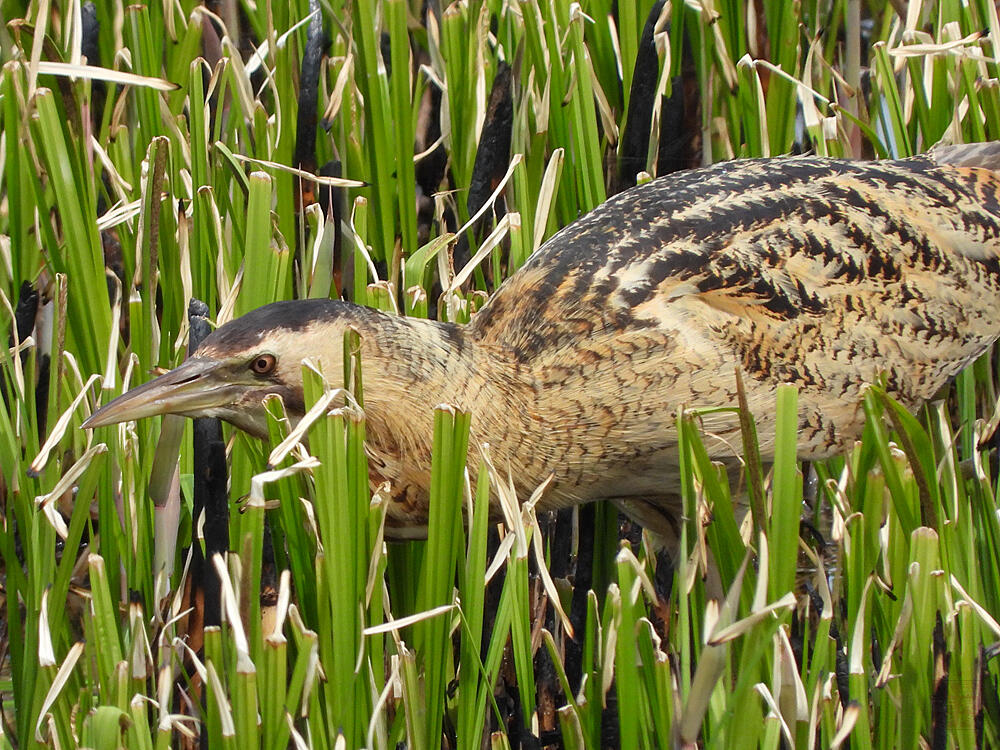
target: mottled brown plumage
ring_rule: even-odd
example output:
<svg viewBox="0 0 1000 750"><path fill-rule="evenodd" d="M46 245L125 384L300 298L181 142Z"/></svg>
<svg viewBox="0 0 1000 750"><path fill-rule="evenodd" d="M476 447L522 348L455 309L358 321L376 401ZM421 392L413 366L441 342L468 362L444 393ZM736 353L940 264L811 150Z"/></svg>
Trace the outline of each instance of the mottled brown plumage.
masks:
<svg viewBox="0 0 1000 750"><path fill-rule="evenodd" d="M1000 144L948 148L910 159L870 163L808 158L733 161L664 178L618 195L554 236L502 286L468 326L396 317L339 301L317 300L275 303L219 328L183 366L107 405L87 422L87 427L166 412L218 416L258 435L265 432L261 396L276 391L295 415L303 412L299 367L303 356L321 357L328 376L338 378L342 335L348 327L361 333L372 478L393 483L391 522L399 536L418 534L426 521L433 406L446 401L473 413L470 467L476 465L480 443L488 443L497 467L508 467L523 497L552 475L542 505L550 509L598 499L614 501L671 542L678 518L675 416L678 408L735 405L737 366L742 374L766 461L773 449L775 389L782 382L799 387L801 457L815 459L834 455L859 437L864 420L860 405L865 385L884 375L891 395L915 410L1000 335L1000 177ZM735 415L719 412L705 417L709 454L734 466L739 436ZM252 371L262 354L275 357L274 371L260 376Z"/></svg>

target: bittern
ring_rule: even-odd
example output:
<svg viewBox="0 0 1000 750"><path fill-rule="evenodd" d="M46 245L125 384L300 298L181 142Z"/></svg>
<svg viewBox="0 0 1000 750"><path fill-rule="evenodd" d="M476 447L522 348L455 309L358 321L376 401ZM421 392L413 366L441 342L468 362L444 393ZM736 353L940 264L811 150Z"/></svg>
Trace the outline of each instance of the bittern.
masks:
<svg viewBox="0 0 1000 750"><path fill-rule="evenodd" d="M765 462L773 455L775 395L780 383L793 383L799 390L799 452L802 459L822 459L842 451L862 434L865 385L883 379L889 393L911 410L919 407L1000 336L1000 175L1000 143L942 148L910 159L870 162L798 157L728 162L659 179L619 194L556 234L501 286L468 326L403 317L336 300L304 300L273 303L219 327L180 367L110 402L85 422L85 428L165 413L219 417L256 436L267 433L263 397L278 393L292 417L304 413L301 361L307 356L322 359L328 376L341 371L343 332L359 332L372 480L391 482L393 500L388 523L398 537L420 535L427 521L433 405L447 402L473 414L468 466L475 469L483 443L525 496L551 476L539 508L556 509L595 500L610 500L672 544L680 514L675 416L679 407L717 407L737 404L737 369L745 384ZM740 432L731 410L704 416L710 456L732 466Z"/></svg>

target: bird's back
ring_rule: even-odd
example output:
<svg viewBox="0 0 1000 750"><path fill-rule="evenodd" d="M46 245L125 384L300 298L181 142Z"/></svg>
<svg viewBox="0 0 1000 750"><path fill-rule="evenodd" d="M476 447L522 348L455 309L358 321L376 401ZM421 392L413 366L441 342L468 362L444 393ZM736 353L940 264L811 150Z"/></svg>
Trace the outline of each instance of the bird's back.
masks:
<svg viewBox="0 0 1000 750"><path fill-rule="evenodd" d="M1000 335L1000 180L992 170L1000 164L1000 144L945 148L932 154L897 161L863 162L810 158L735 161L660 179L618 195L552 238L502 287L473 323L472 333L482 342L504 350L546 387L623 412L607 418L621 433L651 439L678 406L732 405L735 401L735 367L740 366L762 425L766 454L774 390L780 382L799 386L803 453L817 457L831 453L859 433L862 421L858 407L863 385L883 375L891 392L909 407L918 406Z"/></svg>

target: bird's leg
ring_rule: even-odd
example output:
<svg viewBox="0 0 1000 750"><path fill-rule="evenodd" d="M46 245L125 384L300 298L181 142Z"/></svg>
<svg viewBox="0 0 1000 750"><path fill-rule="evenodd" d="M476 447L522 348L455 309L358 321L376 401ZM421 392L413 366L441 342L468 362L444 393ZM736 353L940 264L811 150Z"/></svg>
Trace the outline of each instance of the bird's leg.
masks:
<svg viewBox="0 0 1000 750"><path fill-rule="evenodd" d="M676 495L650 498L630 497L613 499L615 505L647 531L650 549L655 555L655 568L652 582L656 595L651 614L654 626L661 636L665 636L670 613L669 604L673 585L676 557L679 552L681 501Z"/></svg>
<svg viewBox="0 0 1000 750"><path fill-rule="evenodd" d="M681 502L679 497L672 495L652 498L630 497L613 499L614 504L623 512L642 526L649 534L652 549L656 557L656 563L653 583L658 597L657 607L665 610L671 594L676 557L679 551Z"/></svg>
<svg viewBox="0 0 1000 750"><path fill-rule="evenodd" d="M653 546L657 551L666 553L672 565L679 548L680 540L681 500L677 495L664 495L666 496L612 498L612 502L623 512L638 523L651 534Z"/></svg>
<svg viewBox="0 0 1000 750"><path fill-rule="evenodd" d="M583 634L585 629L588 591L592 588L593 578L593 565L595 508L593 504L587 504L580 507L578 513L578 546L573 585L573 592L570 610L570 619L576 634L574 639L567 641L566 666L567 676L573 689L579 689L582 673Z"/></svg>

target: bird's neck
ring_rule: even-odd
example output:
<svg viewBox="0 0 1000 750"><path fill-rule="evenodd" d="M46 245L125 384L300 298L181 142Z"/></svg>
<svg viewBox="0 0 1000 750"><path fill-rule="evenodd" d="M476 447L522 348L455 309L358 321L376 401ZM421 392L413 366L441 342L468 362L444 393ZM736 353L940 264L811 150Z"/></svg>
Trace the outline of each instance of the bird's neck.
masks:
<svg viewBox="0 0 1000 750"><path fill-rule="evenodd" d="M371 322L371 330L361 330L361 349L367 443L373 479L390 481L396 512L411 504L416 518L426 503L426 493L429 486L435 406L449 404L464 410L472 410L490 375L482 371L474 342L466 326L379 314Z"/></svg>
<svg viewBox="0 0 1000 750"><path fill-rule="evenodd" d="M419 417L416 412L428 411L428 423L433 421L432 408L441 402L462 406L467 388L478 373L474 345L464 326L422 319L380 315L371 332L361 331L361 348L366 408L370 418L389 419L390 424L399 427Z"/></svg>
<svg viewBox="0 0 1000 750"><path fill-rule="evenodd" d="M545 451L545 420L539 417L536 381L531 373L519 365L511 353L480 341L474 326L463 326L419 319L380 315L377 328L362 336L362 361L367 443L374 481L387 480L391 486L390 523L404 528L407 520L426 519L436 406L446 403L472 415L468 468L476 470L482 445L488 443L496 466L505 474L509 469L519 492L532 492L552 470Z"/></svg>

